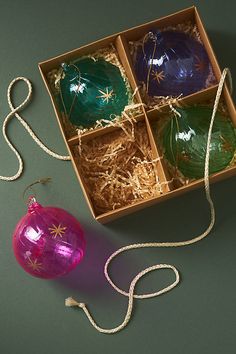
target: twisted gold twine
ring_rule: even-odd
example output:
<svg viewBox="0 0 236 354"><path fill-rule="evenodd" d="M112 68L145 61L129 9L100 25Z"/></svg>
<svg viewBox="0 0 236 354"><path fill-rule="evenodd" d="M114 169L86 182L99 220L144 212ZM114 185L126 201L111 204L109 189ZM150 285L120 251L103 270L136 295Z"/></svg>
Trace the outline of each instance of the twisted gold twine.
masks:
<svg viewBox="0 0 236 354"><path fill-rule="evenodd" d="M8 87L7 94L7 98L8 104L10 108L10 112L9 113L4 120L2 128L2 133L5 140L10 149L13 151L18 160L18 170L15 175L9 176L0 176L0 180L9 181L13 181L19 178L23 171L23 160L20 154L17 150L13 145L7 135L6 128L7 130L7 125L11 119L15 116L32 138L39 147L43 150L49 155L57 159L62 160L70 160L70 156L59 155L48 148L42 142L36 135L29 125L19 114L18 112L29 102L32 95L32 87L31 83L27 78L23 77L17 77L11 81ZM16 107L13 106L11 99L11 95L13 87L19 81L25 82L28 88L28 92L27 96L23 102Z"/></svg>
<svg viewBox="0 0 236 354"><path fill-rule="evenodd" d="M119 288L112 280L109 274L109 265L115 257L124 252L134 249L160 247L179 247L191 245L205 238L211 231L215 222L215 213L214 204L211 198L209 179L209 169L210 147L212 131L215 117L220 100L226 76L229 76L231 87L232 81L230 72L228 68L224 68L218 87L216 95L210 123L209 127L207 143L204 176L204 182L206 198L210 208L210 222L208 227L203 233L196 237L186 241L173 242L138 243L122 247L112 254L107 260L104 267L104 273L107 280L114 290L123 295L129 297L127 311L125 317L122 323L115 328L107 329L100 327L95 321L87 308L86 304L78 302L71 297L67 298L65 301L65 305L70 307L75 306L82 308L93 327L102 333L109 334L115 333L123 329L129 322L132 314L134 298L142 299L155 297L165 293L176 287L180 280L179 272L173 265L165 264L158 264L147 268L137 274L130 283L129 291L127 292ZM5 141L16 156L19 163L19 167L17 173L11 177L0 176L0 180L12 181L20 177L23 171L23 162L22 157L7 137L6 128L8 123L13 116L16 117L40 148L53 157L62 160L70 160L70 156L59 155L47 148L35 134L30 127L18 113L29 101L32 94L32 87L30 81L24 77L16 77L10 84L8 88L7 95L8 103L11 110L4 120L2 130ZM157 269L171 269L175 275L175 281L166 287L156 292L138 295L134 293L135 287L138 281L145 275ZM11 101L11 92L13 85L18 81L24 81L28 87L28 94L24 101L16 107L15 109ZM171 110L174 110L173 105Z"/></svg>
<svg viewBox="0 0 236 354"><path fill-rule="evenodd" d="M227 73L232 83L231 75L229 69L225 68L223 71L219 84L215 99L212 115L209 127L206 152L204 176L204 182L206 198L210 208L210 222L208 227L203 233L196 237L186 241L174 242L164 242L144 243L132 244L121 248L114 252L107 260L104 267L104 273L107 280L114 290L123 295L128 297L128 305L125 317L122 323L116 327L109 329L102 328L96 323L86 305L86 304L77 301L70 297L65 300L65 306L71 307L76 306L82 309L93 327L98 331L105 334L113 334L123 329L129 322L132 314L134 298L140 299L144 299L158 296L167 292L176 287L180 280L179 272L173 265L165 264L158 264L147 268L137 274L133 279L130 284L128 293L121 289L114 283L109 274L109 266L116 256L126 251L134 249L160 247L178 247L187 246L198 242L208 236L214 226L215 220L215 213L214 204L211 197L209 179L209 169L210 147L212 131L215 117L224 85L225 80ZM175 276L175 281L166 287L156 292L138 295L134 293L137 282L145 275L157 269L169 269L173 271Z"/></svg>

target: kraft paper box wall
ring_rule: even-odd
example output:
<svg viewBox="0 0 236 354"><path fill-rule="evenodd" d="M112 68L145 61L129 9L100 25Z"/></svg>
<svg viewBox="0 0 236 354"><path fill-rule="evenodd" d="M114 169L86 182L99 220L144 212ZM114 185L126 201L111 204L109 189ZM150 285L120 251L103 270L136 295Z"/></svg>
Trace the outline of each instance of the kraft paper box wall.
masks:
<svg viewBox="0 0 236 354"><path fill-rule="evenodd" d="M201 41L205 48L211 64L215 78L215 83L204 89L187 96L179 98L179 105L185 105L200 104L211 101L213 105L219 81L221 75L221 71L196 7L194 6L156 20L127 30L108 37L40 63L39 68L44 81L50 96L62 134L71 157L74 168L81 185L83 192L93 216L101 223L105 223L120 217L152 205L158 202L180 195L185 192L199 187L203 185L203 178L192 180L188 183L183 184L177 183L171 178L171 174L160 147L156 142L153 133L152 124L163 115L170 110L168 104L164 103L162 107L154 108L149 107L143 102L145 101L141 93L137 88L139 85L135 72L133 62L130 51L130 43L138 40L143 37L146 33L154 28L162 29L171 26L176 26L189 21L195 25L200 35ZM118 54L119 59L130 84L131 88L134 93L134 99L136 103L141 103L139 110L135 117L134 130L145 127L145 131L153 158L156 163L155 170L162 187L159 195L152 197L145 197L145 193L143 200L134 200L129 204L112 208L103 212L99 211L94 204L93 191L90 190L83 172L85 171L81 166L77 153L79 144L83 145L100 138L106 137L108 142L123 129L118 126L101 126L95 129L85 131L80 138L78 134L69 132L65 127L65 123L49 81L48 75L51 71L60 66L63 62L68 63L82 56L91 54L101 49L110 46L108 45L113 44ZM235 126L236 124L236 111L227 86L222 96L223 101L227 110L228 114ZM211 181L217 181L230 176L236 173L236 166L230 166L219 172L215 173L210 177ZM130 125L129 119L124 118L124 124Z"/></svg>

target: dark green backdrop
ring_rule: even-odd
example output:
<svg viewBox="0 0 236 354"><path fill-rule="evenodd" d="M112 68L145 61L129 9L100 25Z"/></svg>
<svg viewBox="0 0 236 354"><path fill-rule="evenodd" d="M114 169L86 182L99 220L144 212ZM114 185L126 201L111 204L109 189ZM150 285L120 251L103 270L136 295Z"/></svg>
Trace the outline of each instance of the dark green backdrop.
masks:
<svg viewBox="0 0 236 354"><path fill-rule="evenodd" d="M170 262L180 269L183 283L173 291L161 297L135 302L135 311L132 321L126 329L113 336L100 335L90 325L82 312L64 307L64 298L71 295L90 305L90 309L102 326L112 327L120 323L126 311L127 299L115 293L106 283L103 274L104 262L111 252L121 246L134 242L178 240L188 239L203 231L210 220L203 190L196 191L153 207L105 226L99 225L92 219L71 164L55 160L40 150L14 118L8 129L10 136L24 157L25 171L22 177L14 183L0 182L0 189L0 354L75 354L111 353L210 354L235 353L236 310L235 305L236 280L235 273L236 260L235 177L212 186L217 215L216 227L208 239L191 247L176 249L159 249L135 251L120 257L112 266L112 273L119 285L126 289L132 277L144 267L160 262ZM32 80L34 87L33 101L22 114L46 144L58 152L65 153L65 147L59 131L51 104L37 67L38 62L111 34L193 5L192 1L125 0L107 1L84 1L80 0L54 1L39 0L7 1L0 0L0 111L1 121L9 110L6 99L6 90L9 83L15 76L24 75ZM12 252L11 237L16 222L27 211L20 195L27 184L42 176L53 176L53 183L46 187L37 187L41 203L63 207L77 216L85 228L88 246L86 257L80 267L68 276L56 281L42 281L26 275L16 263ZM196 1L221 65L231 67L233 76L236 82L236 29L235 20L236 4L231 0L220 0ZM164 271L149 276L137 287L139 291L154 291L173 279L171 273ZM16 169L16 159L0 137L0 174L13 174ZM16 90L15 101L19 103L25 93L25 87L20 85Z"/></svg>

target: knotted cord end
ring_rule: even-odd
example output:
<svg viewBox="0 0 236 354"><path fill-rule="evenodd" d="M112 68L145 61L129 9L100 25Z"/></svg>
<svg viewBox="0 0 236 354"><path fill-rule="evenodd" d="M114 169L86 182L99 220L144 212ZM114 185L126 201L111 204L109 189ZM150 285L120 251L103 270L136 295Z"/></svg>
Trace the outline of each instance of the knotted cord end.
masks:
<svg viewBox="0 0 236 354"><path fill-rule="evenodd" d="M68 307L74 307L76 306L81 308L85 307L85 304L84 303L80 303L75 300L71 297L69 297L65 299L65 306Z"/></svg>

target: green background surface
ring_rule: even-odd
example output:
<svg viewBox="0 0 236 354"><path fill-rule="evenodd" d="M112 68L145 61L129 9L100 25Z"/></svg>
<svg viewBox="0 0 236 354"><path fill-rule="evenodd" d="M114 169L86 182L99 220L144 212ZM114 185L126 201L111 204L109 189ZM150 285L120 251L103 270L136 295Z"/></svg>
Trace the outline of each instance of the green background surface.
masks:
<svg viewBox="0 0 236 354"><path fill-rule="evenodd" d="M136 273L147 266L161 262L174 264L182 273L182 282L177 288L161 297L135 302L134 316L126 329L113 336L102 335L92 328L82 311L64 308L64 299L71 295L88 304L97 321L104 327L113 327L122 322L128 300L114 292L103 277L103 266L106 259L117 248L130 243L152 241L173 241L189 239L203 231L209 221L209 213L203 190L198 190L121 219L106 226L100 225L92 219L73 169L71 163L58 161L48 156L36 146L17 121L13 119L8 128L9 135L24 158L25 168L23 176L14 183L0 182L0 354L73 354L114 353L207 354L236 353L236 310L235 303L236 281L235 272L236 262L235 177L212 186L212 191L216 207L217 221L214 230L208 238L194 246L177 249L158 249L135 251L119 257L112 266L112 275L120 286L127 290L130 281ZM47 145L60 153L66 152L50 101L37 67L37 63L111 34L193 5L191 1L130 0L126 1L71 1L6 1L0 0L0 110L1 122L9 110L6 98L7 86L14 77L24 75L32 80L34 89L32 103L21 113ZM37 187L40 202L65 208L80 219L86 232L87 252L83 263L69 275L56 281L44 281L28 276L16 263L12 250L12 233L16 223L26 211L21 195L25 186L41 176L51 176L54 180L48 187ZM236 27L235 20L236 2L208 0L196 2L221 66L229 66L236 81ZM147 276L138 286L137 291L144 292L158 290L173 279L172 273L163 271ZM0 174L14 174L16 169L16 159L0 137ZM14 92L15 102L20 102L26 93L25 85L19 84Z"/></svg>

